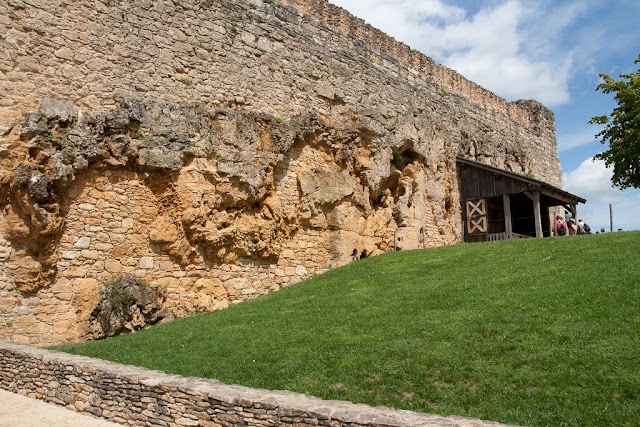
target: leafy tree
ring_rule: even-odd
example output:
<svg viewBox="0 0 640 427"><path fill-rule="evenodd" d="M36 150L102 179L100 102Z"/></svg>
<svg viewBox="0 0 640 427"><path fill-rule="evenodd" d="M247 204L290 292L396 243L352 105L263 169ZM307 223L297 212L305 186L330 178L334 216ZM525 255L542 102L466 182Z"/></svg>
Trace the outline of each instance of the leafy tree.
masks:
<svg viewBox="0 0 640 427"><path fill-rule="evenodd" d="M606 125L604 129L595 136L604 144L609 143L609 149L595 156L594 159L604 160L608 167L613 167L614 173L612 179L613 184L621 189L633 187L640 188L640 70L627 74L621 74L619 81L606 74L599 74L603 81L598 85L596 90L608 94L613 93L617 106L609 116L604 115L593 117L589 123L594 124ZM634 62L636 64L640 63L640 54Z"/></svg>

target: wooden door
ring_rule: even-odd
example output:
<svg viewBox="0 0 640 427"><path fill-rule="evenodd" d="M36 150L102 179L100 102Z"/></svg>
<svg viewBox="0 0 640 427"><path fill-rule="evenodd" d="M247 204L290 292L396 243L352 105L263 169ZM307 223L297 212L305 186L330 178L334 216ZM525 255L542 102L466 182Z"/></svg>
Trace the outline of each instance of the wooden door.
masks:
<svg viewBox="0 0 640 427"><path fill-rule="evenodd" d="M478 234L486 234L488 230L487 207L486 199L478 199L476 200L471 200L466 202L467 222L467 231L469 235Z"/></svg>

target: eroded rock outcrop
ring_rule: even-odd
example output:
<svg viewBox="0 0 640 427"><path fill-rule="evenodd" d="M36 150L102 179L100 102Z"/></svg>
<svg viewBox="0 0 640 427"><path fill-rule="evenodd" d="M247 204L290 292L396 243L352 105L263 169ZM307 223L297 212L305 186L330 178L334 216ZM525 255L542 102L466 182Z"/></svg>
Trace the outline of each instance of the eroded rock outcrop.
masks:
<svg viewBox="0 0 640 427"><path fill-rule="evenodd" d="M27 115L19 135L27 148L28 158L17 165L5 179L11 183L2 200L7 215L6 234L12 242L21 242L30 253L42 253L41 258L54 257L53 248L43 242L54 242L62 227L65 207L69 202L66 192L78 173L97 165L102 168L123 168L142 173L155 192L169 191L166 213L158 217L149 230L149 240L186 263L196 255L195 246L205 250L213 258L229 262L243 256L276 259L280 251L279 242L291 235L301 223L322 228L345 228L326 216L335 206L345 202L359 209L366 217L386 199L386 207L394 205L394 216L403 227L409 222L408 206L416 180L416 168L422 169L429 152L426 146L415 146L410 140L399 147L376 145L375 134L365 128L336 129L330 127L318 117L311 114L291 119L285 123L268 116L231 110L209 110L201 105L173 105L152 101L142 102L127 98L122 99L120 108L104 114L88 115L78 122L75 107L64 101L45 97L38 112ZM292 212L275 193L277 185L286 177L283 173L299 162L303 150L310 147L322 157L320 162L305 165L296 176L299 207ZM210 190L177 195L174 191L182 176L194 173L203 176ZM39 283L25 281L25 291L36 289ZM13 217L27 218L22 223Z"/></svg>
<svg viewBox="0 0 640 427"><path fill-rule="evenodd" d="M166 296L163 290L152 288L133 275L118 277L110 281L103 286L98 297L98 302L91 313L89 320L90 328L94 339L109 337L125 333L130 333L160 322L170 320L174 317L163 306Z"/></svg>
<svg viewBox="0 0 640 427"><path fill-rule="evenodd" d="M78 318L90 323L80 328L83 336L100 337L122 329L124 320L110 326L108 320L97 322L104 327L96 332L96 314L89 309L102 284L116 274L139 274L154 286L169 289L167 306L176 314L223 307L230 302L244 299L350 261L401 247L418 247L429 219L437 217L435 233L453 241L457 232L447 215L455 216L455 204L450 204L444 216L427 198L450 196L456 179L428 166L432 148L419 142L421 137L386 142L359 120L347 127L332 125L311 112L288 120L232 109L211 109L199 104L175 104L154 100L121 99L119 107L105 113L80 112L68 102L45 97L38 111L26 115L22 126L15 130L21 145L10 160L18 163L10 170L4 170L3 213L2 233L13 248L7 261L16 290L25 296L63 286L83 289L94 297L71 299ZM427 184L433 179L442 183L440 195ZM399 227L407 236L403 244L396 238ZM250 271L264 270L253 284ZM192 289L188 301L180 292ZM229 275L224 270L236 264Z"/></svg>

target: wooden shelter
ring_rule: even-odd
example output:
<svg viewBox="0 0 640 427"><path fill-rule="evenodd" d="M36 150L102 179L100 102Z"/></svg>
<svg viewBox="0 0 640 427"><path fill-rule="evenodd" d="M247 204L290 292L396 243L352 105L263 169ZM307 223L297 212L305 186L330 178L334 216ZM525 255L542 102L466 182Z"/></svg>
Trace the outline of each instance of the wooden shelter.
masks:
<svg viewBox="0 0 640 427"><path fill-rule="evenodd" d="M561 207L570 212L575 218L577 203L586 203L586 200L542 181L459 157L457 163L461 193L464 234L464 242L474 242L529 237L547 237L552 235L552 215L549 209Z"/></svg>

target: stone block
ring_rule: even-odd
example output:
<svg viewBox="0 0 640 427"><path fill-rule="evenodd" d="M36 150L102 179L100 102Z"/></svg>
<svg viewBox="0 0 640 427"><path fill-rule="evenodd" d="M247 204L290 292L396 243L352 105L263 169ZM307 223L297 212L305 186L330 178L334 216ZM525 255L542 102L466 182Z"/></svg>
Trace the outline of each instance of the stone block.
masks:
<svg viewBox="0 0 640 427"><path fill-rule="evenodd" d="M80 252L76 251L62 251L61 253L61 257L64 259L72 260L77 258L80 256Z"/></svg>
<svg viewBox="0 0 640 427"><path fill-rule="evenodd" d="M56 51L55 51L54 55L59 58L67 60L72 60L74 56L74 51L67 47L61 47L61 48Z"/></svg>
<svg viewBox="0 0 640 427"><path fill-rule="evenodd" d="M227 288L231 289L240 290L248 287L249 283L248 279L244 278L236 278L228 280L226 283Z"/></svg>
<svg viewBox="0 0 640 427"><path fill-rule="evenodd" d="M133 226L135 222L133 218L124 218L121 224L122 228L129 229L133 228Z"/></svg>
<svg viewBox="0 0 640 427"><path fill-rule="evenodd" d="M196 420L191 419L182 417L175 420L175 424L182 426L199 426L199 422Z"/></svg>
<svg viewBox="0 0 640 427"><path fill-rule="evenodd" d="M123 270L122 264L118 261L113 259L106 259L105 261L105 265L104 267L106 271L110 273L117 274L121 273Z"/></svg>
<svg viewBox="0 0 640 427"><path fill-rule="evenodd" d="M90 266L70 266L61 271L61 276L68 278L81 278L87 276Z"/></svg>
<svg viewBox="0 0 640 427"><path fill-rule="evenodd" d="M260 37L257 44L257 48L265 52L269 53L273 52L273 45L272 43L268 38L264 37Z"/></svg>
<svg viewBox="0 0 640 427"><path fill-rule="evenodd" d="M87 259L96 260L99 258L99 252L96 250L82 250L81 254L82 256L83 257Z"/></svg>
<svg viewBox="0 0 640 427"><path fill-rule="evenodd" d="M111 256L115 258L120 258L131 255L133 252L133 248L129 243L125 243L114 247L111 251Z"/></svg>
<svg viewBox="0 0 640 427"><path fill-rule="evenodd" d="M154 267L154 258L149 256L148 256L140 258L139 267L142 269L153 269Z"/></svg>
<svg viewBox="0 0 640 427"><path fill-rule="evenodd" d="M149 238L152 242L157 243L170 243L175 241L178 237L178 232L177 228L168 216L160 216L155 220L153 224L149 229Z"/></svg>
<svg viewBox="0 0 640 427"><path fill-rule="evenodd" d="M81 249L90 249L91 239L90 237L81 237L75 242L74 247L74 248Z"/></svg>
<svg viewBox="0 0 640 427"><path fill-rule="evenodd" d="M217 297L222 297L225 292L223 284L221 280L216 278L201 278L195 281L194 286L198 293L212 296Z"/></svg>

